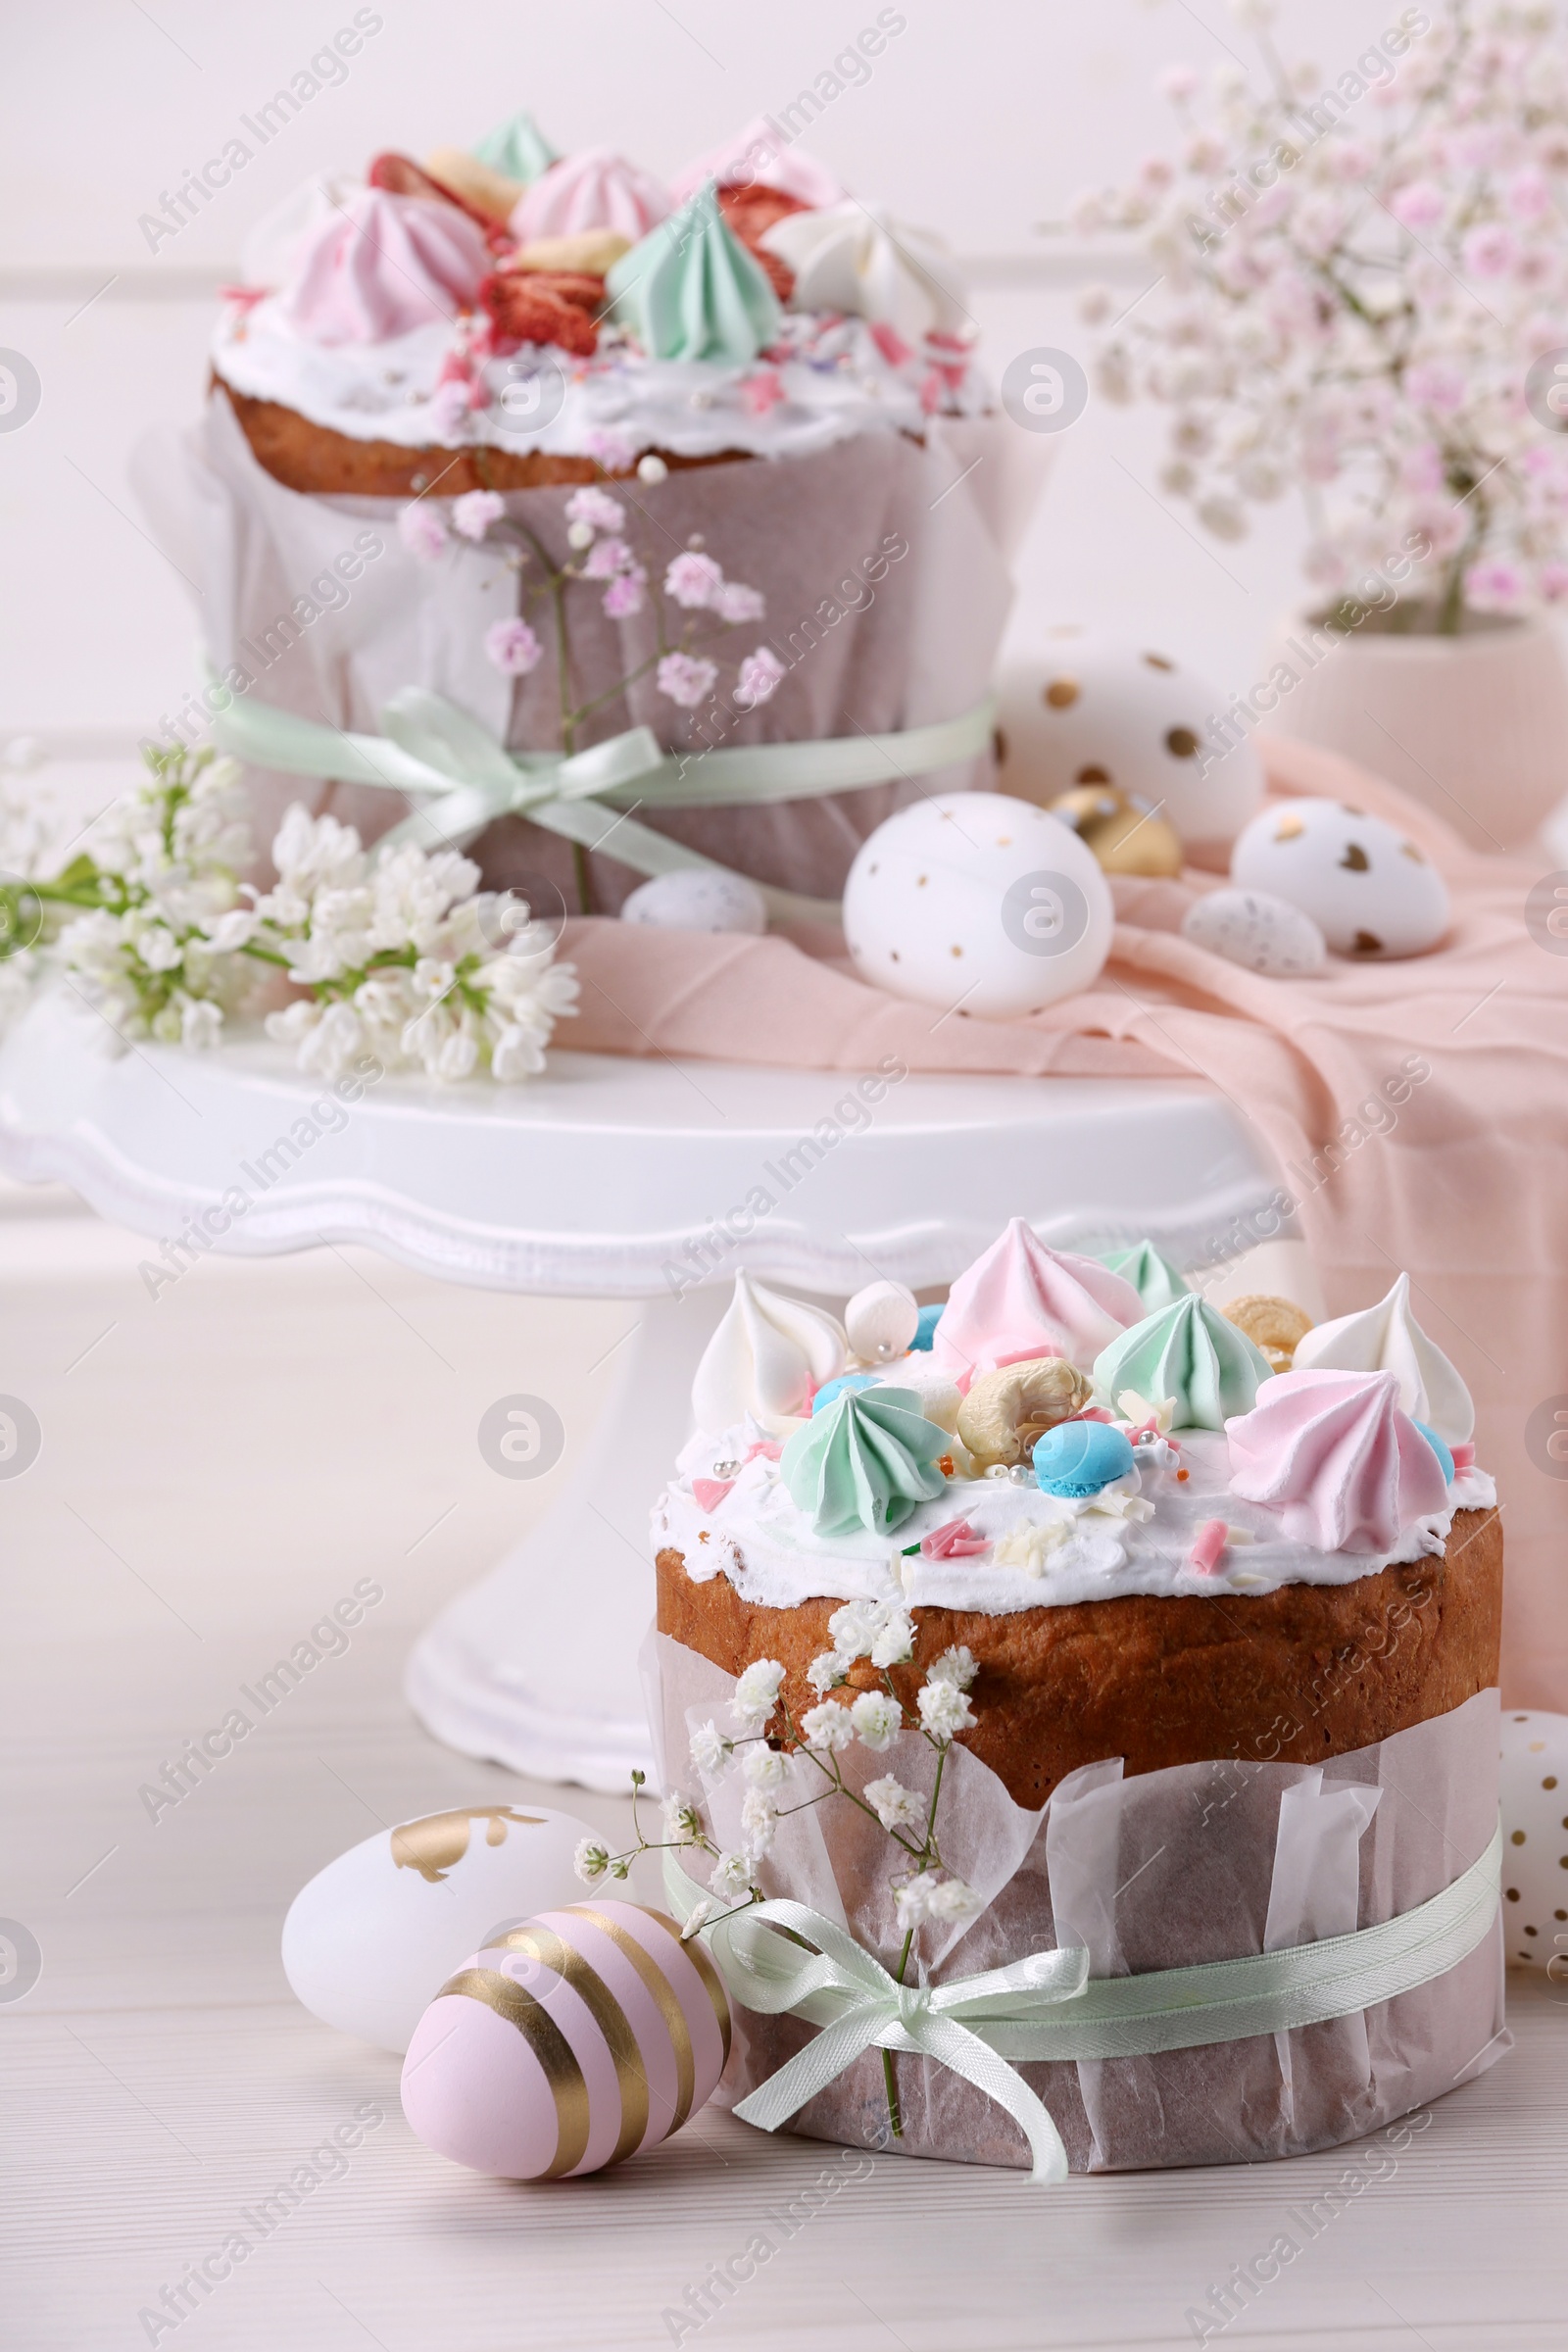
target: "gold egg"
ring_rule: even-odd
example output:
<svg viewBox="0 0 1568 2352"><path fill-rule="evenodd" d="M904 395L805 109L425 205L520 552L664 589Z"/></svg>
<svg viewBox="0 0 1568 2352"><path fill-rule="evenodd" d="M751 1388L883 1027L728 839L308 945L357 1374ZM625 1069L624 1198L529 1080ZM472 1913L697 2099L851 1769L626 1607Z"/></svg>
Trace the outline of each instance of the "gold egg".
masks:
<svg viewBox="0 0 1568 2352"><path fill-rule="evenodd" d="M1162 815L1140 809L1127 796L1110 784L1080 785L1048 803L1050 809L1076 832L1105 872L1150 877L1177 876L1183 867L1182 844L1176 830Z"/></svg>

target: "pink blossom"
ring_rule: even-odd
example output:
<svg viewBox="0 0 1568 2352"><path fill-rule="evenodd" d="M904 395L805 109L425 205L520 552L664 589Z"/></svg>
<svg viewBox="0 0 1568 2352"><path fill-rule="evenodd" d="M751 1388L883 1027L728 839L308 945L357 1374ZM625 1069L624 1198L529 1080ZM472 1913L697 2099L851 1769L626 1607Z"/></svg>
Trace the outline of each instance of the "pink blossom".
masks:
<svg viewBox="0 0 1568 2352"><path fill-rule="evenodd" d="M1505 609L1517 603L1524 593L1524 582L1516 566L1499 560L1490 560L1471 565L1465 573L1465 589L1468 600L1478 609Z"/></svg>
<svg viewBox="0 0 1568 2352"><path fill-rule="evenodd" d="M741 662L733 698L741 709L756 709L770 699L785 674L784 667L768 648L759 647Z"/></svg>
<svg viewBox="0 0 1568 2352"><path fill-rule="evenodd" d="M1402 487L1414 493L1435 493L1443 487L1445 475L1441 452L1436 442L1428 440L1407 451L1400 465L1398 477Z"/></svg>
<svg viewBox="0 0 1568 2352"><path fill-rule="evenodd" d="M490 524L502 518L505 513L504 499L495 492L482 489L463 495L455 501L452 510L452 525L461 535L474 542L482 541Z"/></svg>
<svg viewBox="0 0 1568 2352"><path fill-rule="evenodd" d="M1164 96L1173 103L1181 103L1194 96L1200 85L1200 77L1194 67L1184 62L1175 62L1165 69L1159 78L1159 86Z"/></svg>
<svg viewBox="0 0 1568 2352"><path fill-rule="evenodd" d="M681 708L695 709L711 695L717 674L716 665L708 660L677 651L666 655L660 661L656 672L656 680L659 691Z"/></svg>
<svg viewBox="0 0 1568 2352"><path fill-rule="evenodd" d="M612 579L605 592L602 602L604 612L610 618L618 619L632 616L644 610L646 571L639 564Z"/></svg>
<svg viewBox="0 0 1568 2352"><path fill-rule="evenodd" d="M1405 371L1404 388L1408 397L1416 403L1442 413L1453 413L1462 406L1465 392L1464 378L1456 368L1438 361L1417 362Z"/></svg>
<svg viewBox="0 0 1568 2352"><path fill-rule="evenodd" d="M589 551L582 565L583 577L596 579L611 579L635 567L635 557L625 541L614 537L598 540Z"/></svg>
<svg viewBox="0 0 1568 2352"><path fill-rule="evenodd" d="M1505 275L1513 265L1517 251L1515 240L1510 230L1501 222L1488 222L1471 229L1463 240L1461 251L1464 268L1474 275L1491 277Z"/></svg>
<svg viewBox="0 0 1568 2352"><path fill-rule="evenodd" d="M1544 216L1550 205L1550 190L1544 175L1533 166L1527 166L1514 172L1507 182L1506 193L1508 208L1516 220L1527 221L1537 220Z"/></svg>
<svg viewBox="0 0 1568 2352"><path fill-rule="evenodd" d="M1442 188L1432 180L1418 180L1409 183L1396 193L1391 202L1390 209L1400 223L1412 229L1434 225L1443 219L1446 209L1446 199Z"/></svg>
<svg viewBox="0 0 1568 2352"><path fill-rule="evenodd" d="M1548 562L1542 565L1538 574L1538 588L1543 600L1553 603L1568 598L1568 564L1557 562Z"/></svg>
<svg viewBox="0 0 1568 2352"><path fill-rule="evenodd" d="M760 620L765 612L765 602L760 592L754 588L738 582L723 581L713 601L713 609L724 622L737 624Z"/></svg>
<svg viewBox="0 0 1568 2352"><path fill-rule="evenodd" d="M626 518L625 508L598 486L588 485L575 490L565 503L564 514L568 522L583 522L596 531L617 533L623 528Z"/></svg>
<svg viewBox="0 0 1568 2352"><path fill-rule="evenodd" d="M1174 177L1174 171L1168 159L1162 156L1152 155L1143 159L1139 168L1139 182L1144 190L1156 194L1161 193L1171 185Z"/></svg>
<svg viewBox="0 0 1568 2352"><path fill-rule="evenodd" d="M403 508L398 518L399 537L404 547L421 561L434 563L445 553L448 543L446 526L439 510L417 501Z"/></svg>
<svg viewBox="0 0 1568 2352"><path fill-rule="evenodd" d="M678 604L688 610L713 607L724 584L721 568L710 556L692 550L685 550L670 561L664 576L664 591Z"/></svg>
<svg viewBox="0 0 1568 2352"><path fill-rule="evenodd" d="M526 621L518 615L496 621L485 633L484 646L486 657L499 671L508 676L525 675L532 671L542 657L543 648L536 634Z"/></svg>
<svg viewBox="0 0 1568 2352"><path fill-rule="evenodd" d="M636 454L630 441L622 434L608 430L596 430L587 435L587 453L609 473L626 473L632 469Z"/></svg>

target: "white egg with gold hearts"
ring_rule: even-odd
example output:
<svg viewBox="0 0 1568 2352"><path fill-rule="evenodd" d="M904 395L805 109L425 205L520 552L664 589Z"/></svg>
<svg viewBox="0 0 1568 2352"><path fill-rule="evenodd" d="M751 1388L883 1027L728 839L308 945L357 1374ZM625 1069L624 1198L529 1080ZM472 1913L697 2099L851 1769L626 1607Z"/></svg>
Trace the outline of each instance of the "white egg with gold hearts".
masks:
<svg viewBox="0 0 1568 2352"><path fill-rule="evenodd" d="M893 994L972 1016L1004 1018L1027 1014L1093 984L1108 954L1114 918L1109 886L1092 854L1069 828L1045 810L1001 793L932 795L890 817L866 839L853 862L844 893L843 920L851 956L861 977Z"/></svg>
<svg viewBox="0 0 1568 2352"><path fill-rule="evenodd" d="M408 2049L402 2081L404 2114L416 2136L437 2153L482 2174L528 2181L592 2175L670 2136L711 2096L728 2056L732 2027L723 1984L699 1938L683 1942L674 1922L661 1913L603 1895L528 1920L454 1971L421 2019Z"/></svg>
<svg viewBox="0 0 1568 2352"><path fill-rule="evenodd" d="M1422 954L1439 944L1449 926L1450 908L1446 884L1416 844L1383 819L1330 799L1300 798L1275 803L1254 818L1236 842L1231 863L1232 882L1246 890L1272 893L1312 917L1333 953L1359 960L1398 958Z"/></svg>
<svg viewBox="0 0 1568 2352"><path fill-rule="evenodd" d="M1499 1797L1503 1833L1502 1922L1507 1961L1545 1970L1568 2003L1568 1714L1505 1708L1501 1717Z"/></svg>

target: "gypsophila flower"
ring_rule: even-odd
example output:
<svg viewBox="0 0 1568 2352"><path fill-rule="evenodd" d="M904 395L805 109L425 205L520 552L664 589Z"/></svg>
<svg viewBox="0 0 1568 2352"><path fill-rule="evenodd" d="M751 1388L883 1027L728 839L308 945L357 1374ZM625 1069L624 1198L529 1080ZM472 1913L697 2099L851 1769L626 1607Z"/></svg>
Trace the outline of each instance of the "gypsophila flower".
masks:
<svg viewBox="0 0 1568 2352"><path fill-rule="evenodd" d="M714 607L724 584L722 569L710 556L694 550L684 550L670 561L664 574L664 592L683 608L696 610Z"/></svg>
<svg viewBox="0 0 1568 2352"><path fill-rule="evenodd" d="M674 1790L662 1797L662 1814L666 1838L675 1843L687 1844L697 1841L702 1836L701 1814L697 1801Z"/></svg>
<svg viewBox="0 0 1568 2352"><path fill-rule="evenodd" d="M750 1858L743 1852L727 1850L720 1853L708 1882L710 1889L720 1897L732 1900L747 1893L751 1888L752 1869Z"/></svg>
<svg viewBox="0 0 1568 2352"><path fill-rule="evenodd" d="M495 668L507 676L528 675L537 665L543 655L543 646L529 623L519 616L511 616L494 622L486 631L483 642L486 657Z"/></svg>
<svg viewBox="0 0 1568 2352"><path fill-rule="evenodd" d="M695 1904L681 1929L681 1941L689 1940L701 1932L714 1914L716 1906L710 1898L703 1897Z"/></svg>
<svg viewBox="0 0 1568 2352"><path fill-rule="evenodd" d="M741 1826L750 1855L756 1860L769 1851L776 1829L777 1808L770 1795L763 1789L753 1788L747 1790L741 1807Z"/></svg>
<svg viewBox="0 0 1568 2352"><path fill-rule="evenodd" d="M884 1829L892 1831L922 1826L925 1814L925 1804L916 1792L905 1787L891 1776L864 1784L862 1794L875 1811Z"/></svg>
<svg viewBox="0 0 1568 2352"><path fill-rule="evenodd" d="M922 1686L916 1696L922 1729L939 1741L951 1740L956 1732L974 1727L976 1719L959 1685L955 1682L931 1680Z"/></svg>
<svg viewBox="0 0 1568 2352"><path fill-rule="evenodd" d="M570 521L566 534L567 544L574 551L579 553L591 547L594 537L593 525L584 519Z"/></svg>
<svg viewBox="0 0 1568 2352"><path fill-rule="evenodd" d="M883 1692L873 1691L858 1694L849 1711L855 1735L873 1752L880 1752L888 1747L903 1728L903 1711L897 1699Z"/></svg>
<svg viewBox="0 0 1568 2352"><path fill-rule="evenodd" d="M595 460L608 474L627 473L632 467L635 453L626 436L612 429L595 429L586 435L587 454Z"/></svg>
<svg viewBox="0 0 1568 2352"><path fill-rule="evenodd" d="M825 1702L805 1712L801 1719L801 1728L808 1747L829 1754L842 1751L854 1743L856 1729L850 1708L833 1701Z"/></svg>
<svg viewBox="0 0 1568 2352"><path fill-rule="evenodd" d="M925 1908L927 1917L948 1924L956 1924L970 1919L977 1915L982 1906L979 1897L969 1886L957 1878L948 1877L925 1893Z"/></svg>
<svg viewBox="0 0 1568 2352"><path fill-rule="evenodd" d="M640 565L613 577L606 588L602 600L602 609L609 617L615 619L631 617L643 611L646 602L645 589L646 574Z"/></svg>
<svg viewBox="0 0 1568 2352"><path fill-rule="evenodd" d="M934 1874L922 1871L895 1889L895 1911L897 1928L905 1934L920 1927L929 1915L931 1897L938 1884Z"/></svg>
<svg viewBox="0 0 1568 2352"><path fill-rule="evenodd" d="M785 1671L781 1662L770 1660L758 1660L749 1665L738 1679L730 1704L730 1712L737 1722L753 1732L760 1731L776 1708Z"/></svg>
<svg viewBox="0 0 1568 2352"><path fill-rule="evenodd" d="M742 1763L743 1778L751 1787L771 1790L783 1786L788 1776L787 1759L783 1753L763 1743L749 1747Z"/></svg>
<svg viewBox="0 0 1568 2352"><path fill-rule="evenodd" d="M710 601L712 608L723 621L735 625L760 620L765 612L765 602L760 591L742 583L723 580Z"/></svg>
<svg viewBox="0 0 1568 2352"><path fill-rule="evenodd" d="M830 1616L828 1627L837 1653L847 1664L868 1655L880 1622L878 1604L859 1600L847 1603Z"/></svg>
<svg viewBox="0 0 1568 2352"><path fill-rule="evenodd" d="M966 1645L954 1645L943 1652L927 1670L926 1682L946 1682L954 1684L961 1690L967 1690L972 1685L978 1673L977 1663Z"/></svg>
<svg viewBox="0 0 1568 2352"><path fill-rule="evenodd" d="M656 453L646 453L639 461L636 467L637 475L646 485L657 485L667 478L668 468L666 462Z"/></svg>
<svg viewBox="0 0 1568 2352"><path fill-rule="evenodd" d="M690 1758L695 1769L706 1778L713 1778L722 1773L732 1750L732 1744L710 1720L691 1735L689 1745Z"/></svg>
<svg viewBox="0 0 1568 2352"><path fill-rule="evenodd" d="M581 567L583 578L608 580L636 569L636 559L624 539L609 537L597 541L589 550Z"/></svg>
<svg viewBox="0 0 1568 2352"><path fill-rule="evenodd" d="M606 1875L610 1866L610 1855L603 1843L591 1838L586 1838L578 1841L574 1851L573 1866L577 1877L587 1885L593 1885Z"/></svg>
<svg viewBox="0 0 1568 2352"><path fill-rule="evenodd" d="M786 673L782 664L769 649L760 646L741 661L733 699L741 709L757 708L769 701Z"/></svg>
<svg viewBox="0 0 1568 2352"><path fill-rule="evenodd" d="M465 494L454 501L451 514L452 526L463 537L475 542L481 541L492 523L502 518L505 513L505 500L497 493L482 489Z"/></svg>
<svg viewBox="0 0 1568 2352"><path fill-rule="evenodd" d="M810 1662L807 1670L807 1681L819 1695L843 1684L846 1676L847 1662L837 1651L830 1650L818 1654Z"/></svg>
<svg viewBox="0 0 1568 2352"><path fill-rule="evenodd" d="M585 485L573 491L565 503L564 512L568 522L588 525L591 532L619 533L626 525L626 509L599 486Z"/></svg>
<svg viewBox="0 0 1568 2352"><path fill-rule="evenodd" d="M882 1670L912 1657L915 1633L912 1619L905 1608L895 1603L885 1603L872 1640L870 1651L871 1664Z"/></svg>
<svg viewBox="0 0 1568 2352"><path fill-rule="evenodd" d="M710 661L675 650L659 661L655 674L659 691L681 708L696 709L711 695L717 676L717 666Z"/></svg>
<svg viewBox="0 0 1568 2352"><path fill-rule="evenodd" d="M399 537L404 547L420 561L435 562L445 553L448 545L448 533L439 510L422 502L416 502L401 509L398 519Z"/></svg>

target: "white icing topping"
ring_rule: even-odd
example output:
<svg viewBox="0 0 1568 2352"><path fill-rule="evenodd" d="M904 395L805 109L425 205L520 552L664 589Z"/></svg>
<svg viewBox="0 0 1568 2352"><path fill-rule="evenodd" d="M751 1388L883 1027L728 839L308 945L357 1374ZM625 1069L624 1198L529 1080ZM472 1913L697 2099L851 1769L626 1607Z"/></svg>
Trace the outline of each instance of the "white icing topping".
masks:
<svg viewBox="0 0 1568 2352"><path fill-rule="evenodd" d="M291 331L274 297L224 318L215 336L212 365L221 378L242 394L287 405L315 423L358 440L385 440L403 447L462 447L474 440L517 453L599 456L603 435L624 441L631 459L653 447L693 459L731 450L766 457L807 456L865 432L898 430L918 437L926 426L920 392L928 370L919 357L895 365L884 356L865 319L789 316L773 356L747 368L647 360L613 330L603 333L599 351L588 361L527 345L482 368L488 403L455 424L449 406L433 399L456 330L443 320L374 345L319 346ZM972 367L944 406L965 416L988 413L990 394ZM767 399L755 397L758 379L766 378Z"/></svg>
<svg viewBox="0 0 1568 2352"><path fill-rule="evenodd" d="M744 1462L751 1440L744 1428L730 1428L718 1439L695 1437L681 1454L677 1476L654 1511L656 1545L679 1548L696 1582L724 1571L747 1601L787 1608L812 1597L889 1599L1000 1614L1134 1593L1157 1595L1259 1595L1291 1583L1338 1586L1442 1550L1455 1511L1493 1507L1496 1493L1489 1475L1472 1469L1449 1487L1446 1508L1406 1526L1395 1547L1382 1553L1320 1552L1283 1539L1277 1513L1237 1496L1229 1488L1227 1443L1222 1433L1185 1432L1178 1458L1189 1479L1148 1464L1139 1479L1083 1502L1063 1500L1004 1478L955 1479L937 1500L921 1504L891 1538L864 1534L819 1539L786 1493L775 1465L760 1454ZM959 1517L990 1540L991 1550L947 1561L904 1554L923 1537ZM1217 1518L1235 1531L1216 1574L1200 1574L1185 1564L1200 1527ZM726 1496L710 1511L697 1504L690 1481L711 1475L717 1462L744 1461ZM1128 1510L1143 1499L1153 1503L1152 1516L1141 1521ZM997 1558L998 1543L1016 1565Z"/></svg>
<svg viewBox="0 0 1568 2352"><path fill-rule="evenodd" d="M693 1409L699 1427L732 1426L751 1416L773 1436L789 1433L808 1412L812 1391L844 1369L848 1353L843 1326L827 1310L771 1291L743 1272L737 1273L732 1299L701 1359L693 1386Z"/></svg>
<svg viewBox="0 0 1568 2352"><path fill-rule="evenodd" d="M760 240L795 273L792 309L843 311L890 325L912 342L931 330L951 332L964 320L952 259L932 233L895 221L879 209L852 200L830 210L799 212L777 220Z"/></svg>
<svg viewBox="0 0 1568 2352"><path fill-rule="evenodd" d="M1293 1360L1294 1370L1391 1371L1398 1378L1398 1405L1407 1415L1430 1426L1449 1446L1470 1442L1474 1431L1474 1403L1458 1371L1419 1326L1409 1308L1409 1276L1401 1271L1387 1297L1374 1307L1313 1327L1297 1346Z"/></svg>

